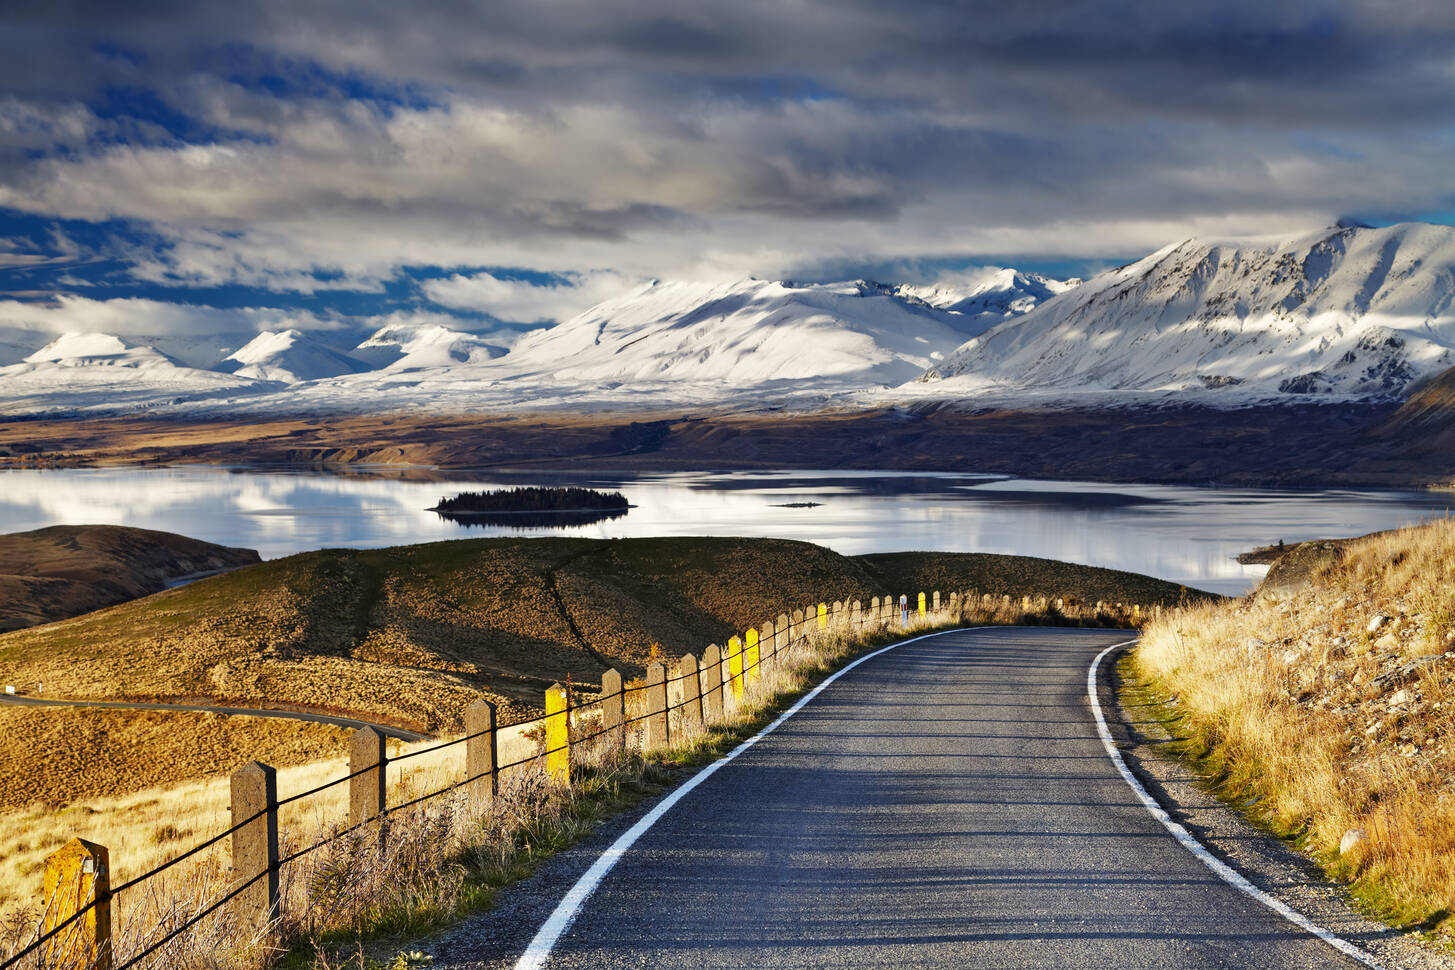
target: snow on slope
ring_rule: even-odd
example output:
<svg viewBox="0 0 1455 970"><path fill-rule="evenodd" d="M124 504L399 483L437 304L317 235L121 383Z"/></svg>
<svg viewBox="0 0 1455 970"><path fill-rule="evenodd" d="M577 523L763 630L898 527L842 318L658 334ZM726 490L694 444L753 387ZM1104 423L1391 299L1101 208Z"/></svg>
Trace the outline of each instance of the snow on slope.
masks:
<svg viewBox="0 0 1455 970"><path fill-rule="evenodd" d="M467 364L478 364L504 355L507 348L480 335L451 329L438 322L394 322L378 330L356 348L352 355L375 368L386 368L396 371Z"/></svg>
<svg viewBox="0 0 1455 970"><path fill-rule="evenodd" d="M525 336L499 366L515 375L570 382L698 385L730 396L734 389L807 384L819 389L901 383L962 343L967 335L957 315L904 301L891 288L863 282L813 285L747 280L734 283L657 282L599 305L555 327Z"/></svg>
<svg viewBox="0 0 1455 970"><path fill-rule="evenodd" d="M1455 227L1403 224L1384 228L1338 227L1277 244L1228 244L1188 240L1101 275L972 340L920 379L935 384L917 393L953 398L980 392L1128 391L1133 392L1208 392L1229 400L1304 399L1309 394L1400 397L1419 379L1450 367L1455 357Z"/></svg>
<svg viewBox="0 0 1455 970"><path fill-rule="evenodd" d="M235 375L262 381L272 381L291 384L334 377L366 370L367 365L325 345L295 328L281 331L264 331L228 357L225 363Z"/></svg>
<svg viewBox="0 0 1455 970"><path fill-rule="evenodd" d="M131 410L163 404L250 393L272 386L212 371L182 366L151 346L130 344L111 334L67 332L16 364L0 367L0 413L17 414L27 413Z"/></svg>
<svg viewBox="0 0 1455 970"><path fill-rule="evenodd" d="M926 285L905 284L895 287L895 293L906 298L919 300L932 306L970 318L959 327L975 335L991 327L1029 312L1041 303L1080 284L1080 279L1057 280L1039 274L1022 272L1011 268L988 268L962 280L943 280Z"/></svg>

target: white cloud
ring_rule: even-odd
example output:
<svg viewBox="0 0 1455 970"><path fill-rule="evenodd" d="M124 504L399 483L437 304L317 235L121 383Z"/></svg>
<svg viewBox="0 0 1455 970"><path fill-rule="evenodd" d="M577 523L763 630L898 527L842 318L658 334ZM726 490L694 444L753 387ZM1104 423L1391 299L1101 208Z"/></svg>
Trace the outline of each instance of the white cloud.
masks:
<svg viewBox="0 0 1455 970"><path fill-rule="evenodd" d="M98 332L126 337L207 335L293 328L304 330L334 330L342 326L339 320L298 311L268 308L223 309L137 298L99 300L64 294L51 302L0 301L0 328L49 334L73 332Z"/></svg>
<svg viewBox="0 0 1455 970"><path fill-rule="evenodd" d="M601 272L570 274L566 283L543 284L503 279L484 272L468 275L459 274L426 282L423 287L424 294L435 303L451 308L482 311L504 321L529 322L565 320L603 301L619 295L640 284L643 280L632 280L613 272Z"/></svg>

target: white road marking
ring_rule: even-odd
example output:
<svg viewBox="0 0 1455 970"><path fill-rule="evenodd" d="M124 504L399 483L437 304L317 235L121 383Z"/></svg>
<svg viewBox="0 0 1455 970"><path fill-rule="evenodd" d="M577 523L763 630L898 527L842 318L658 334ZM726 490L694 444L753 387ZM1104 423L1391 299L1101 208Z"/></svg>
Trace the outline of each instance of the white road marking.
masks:
<svg viewBox="0 0 1455 970"><path fill-rule="evenodd" d="M1382 968L1372 955L1314 923L1282 902L1264 892L1215 856L1187 830L1169 816L1130 771L1111 737L1096 689L1098 672L1104 658L1112 651L1136 642L1129 640L1111 646L1099 653L1088 669L1087 688L1089 701L1104 748L1123 779L1147 809L1179 843L1228 884L1261 903L1307 932L1355 960L1371 968Z"/></svg>
<svg viewBox="0 0 1455 970"><path fill-rule="evenodd" d="M668 796L614 842L575 883L548 918L515 965L516 970L538 970L544 966L556 944L577 916L581 908L603 879L630 847L678 802L717 771L776 729L837 679L867 661L906 644L949 633L960 633L991 628L979 627L931 633L896 642L862 656L829 676L757 734L743 742L729 753L702 770Z"/></svg>

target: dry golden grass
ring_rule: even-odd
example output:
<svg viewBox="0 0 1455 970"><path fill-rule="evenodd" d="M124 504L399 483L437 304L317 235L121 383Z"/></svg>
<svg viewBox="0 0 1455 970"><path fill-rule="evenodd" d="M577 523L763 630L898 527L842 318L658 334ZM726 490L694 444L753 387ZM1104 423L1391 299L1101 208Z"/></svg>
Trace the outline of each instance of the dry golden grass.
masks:
<svg viewBox="0 0 1455 970"><path fill-rule="evenodd" d="M124 796L205 776L226 774L251 759L281 767L302 764L332 756L346 745L348 731L340 727L294 720L186 712L128 710L0 707L0 763L6 768L0 775L0 808L11 809L34 803L52 808L84 798Z"/></svg>
<svg viewBox="0 0 1455 970"><path fill-rule="evenodd" d="M1257 792L1265 820L1281 831L1303 834L1310 849L1381 913L1400 922L1450 928L1455 898L1455 652L1455 523L1448 520L1351 542L1314 566L1302 587L1174 612L1149 625L1134 658L1135 670L1174 695L1203 754L1235 793ZM1341 857L1340 842L1352 830L1361 834L1360 841Z"/></svg>
<svg viewBox="0 0 1455 970"><path fill-rule="evenodd" d="M322 550L253 566L80 617L0 636L0 681L29 685L41 681L51 696L97 699L210 699L237 706L292 705L430 732L459 729L458 713L476 696L487 696L512 718L537 712L541 693L552 681L596 685L607 665L640 676L649 643L660 642L673 654L697 649L778 614L783 604L930 590L939 577L965 582L966 587L1150 603L1175 597L1176 586L1086 567L1028 570L1019 559L1008 568L999 556L955 559L956 570L908 570L918 553L878 558L875 568L812 544L769 539L695 538L616 540L545 538L468 540L375 550ZM970 583L1000 562L994 583ZM928 553L937 564L953 558Z"/></svg>

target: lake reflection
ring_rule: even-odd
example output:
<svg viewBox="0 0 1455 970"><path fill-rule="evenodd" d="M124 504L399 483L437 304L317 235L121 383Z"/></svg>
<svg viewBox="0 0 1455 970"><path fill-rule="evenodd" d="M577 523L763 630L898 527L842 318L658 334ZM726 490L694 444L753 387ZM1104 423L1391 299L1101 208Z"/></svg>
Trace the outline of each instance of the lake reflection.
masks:
<svg viewBox="0 0 1455 970"><path fill-rule="evenodd" d="M1236 564L1234 555L1259 544L1362 533L1409 524L1449 511L1452 495L1440 492L1289 492L1053 482L933 473L812 472L672 473L628 477L493 473L477 478L427 482L337 474L184 466L175 468L27 470L0 472L0 533L58 524L109 523L165 530L224 544L254 548L267 559L326 546L373 547L471 536L544 534L535 522L458 526L427 510L442 497L462 491L519 486L575 484L623 492L635 507L619 519L549 528L548 532L605 538L674 535L774 536L816 542L846 554L909 550L977 551L1038 556L1141 572L1199 588L1235 593L1248 589L1264 569Z"/></svg>

